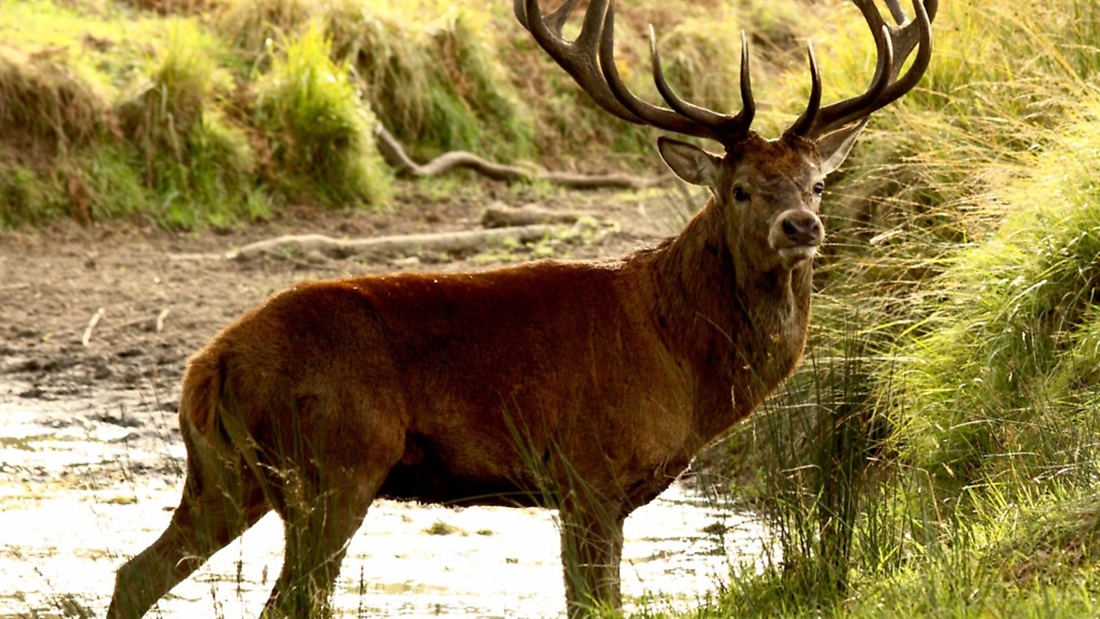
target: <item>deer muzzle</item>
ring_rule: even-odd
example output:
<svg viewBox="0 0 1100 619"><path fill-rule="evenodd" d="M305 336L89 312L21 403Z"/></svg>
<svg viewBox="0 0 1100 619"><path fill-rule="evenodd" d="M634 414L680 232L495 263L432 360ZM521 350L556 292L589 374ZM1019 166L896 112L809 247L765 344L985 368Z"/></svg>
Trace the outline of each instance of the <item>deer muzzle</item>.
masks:
<svg viewBox="0 0 1100 619"><path fill-rule="evenodd" d="M801 262L813 259L824 238L824 229L819 217L809 210L788 210L778 217L769 233L769 241L773 249L777 252L784 267L789 269Z"/></svg>

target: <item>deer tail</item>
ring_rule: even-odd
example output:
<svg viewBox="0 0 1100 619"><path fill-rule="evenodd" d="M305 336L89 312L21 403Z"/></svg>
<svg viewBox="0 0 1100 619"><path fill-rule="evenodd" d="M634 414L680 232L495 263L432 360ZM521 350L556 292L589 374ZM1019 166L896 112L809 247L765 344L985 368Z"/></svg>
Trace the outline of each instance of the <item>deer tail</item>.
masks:
<svg viewBox="0 0 1100 619"><path fill-rule="evenodd" d="M226 360L220 354L193 358L184 381L179 410L181 429L186 432L185 425L213 450L227 455L236 453L255 477L263 483L265 495L271 496L263 474L260 459L260 448L252 435L252 429L235 394Z"/></svg>
<svg viewBox="0 0 1100 619"><path fill-rule="evenodd" d="M252 438L250 424L235 394L226 360L222 355L202 355L192 359L184 380L179 411L181 423L189 425L211 447L219 451L233 449L243 454L256 448Z"/></svg>
<svg viewBox="0 0 1100 619"><path fill-rule="evenodd" d="M219 404L218 400L225 380L225 368L223 363L218 363L213 367L197 357L190 363L184 380L179 407L179 413L181 426L189 426L212 447L217 447L219 442L218 438L217 421Z"/></svg>

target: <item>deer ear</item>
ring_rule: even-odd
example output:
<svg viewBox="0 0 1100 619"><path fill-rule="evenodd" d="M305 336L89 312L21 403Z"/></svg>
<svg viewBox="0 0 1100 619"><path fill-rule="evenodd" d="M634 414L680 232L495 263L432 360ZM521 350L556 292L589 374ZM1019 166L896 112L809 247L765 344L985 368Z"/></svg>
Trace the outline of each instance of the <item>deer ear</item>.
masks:
<svg viewBox="0 0 1100 619"><path fill-rule="evenodd" d="M856 125L837 130L817 140L817 148L821 157L821 170L823 175L827 175L839 168L847 157L855 143L858 136L869 120L869 115Z"/></svg>
<svg viewBox="0 0 1100 619"><path fill-rule="evenodd" d="M713 188L716 184L721 158L711 154L694 145L662 136L658 138L658 151L666 164L679 178L688 183Z"/></svg>

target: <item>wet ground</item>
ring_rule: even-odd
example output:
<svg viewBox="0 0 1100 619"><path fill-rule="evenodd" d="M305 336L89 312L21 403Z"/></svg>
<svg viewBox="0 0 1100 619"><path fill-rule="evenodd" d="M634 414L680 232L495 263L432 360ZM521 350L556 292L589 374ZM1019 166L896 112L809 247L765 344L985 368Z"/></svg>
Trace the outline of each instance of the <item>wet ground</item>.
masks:
<svg viewBox="0 0 1100 619"><path fill-rule="evenodd" d="M27 614L73 616L102 615L110 596L116 566L154 540L165 526L179 498L183 452L171 412L133 392L109 402L26 400L15 393L27 385L5 382L0 400L0 463L0 616ZM553 512L535 509L483 508L452 509L382 501L373 506L345 561L335 602L345 616L559 617L564 604L558 554L558 539ZM623 568L624 593L637 607L648 594L654 606L687 608L728 580L731 569L760 557L763 531L751 513L741 512L678 484L627 520ZM281 564L282 532L278 519L271 514L158 604L155 617L253 617L263 604Z"/></svg>
<svg viewBox="0 0 1100 619"><path fill-rule="evenodd" d="M159 536L179 499L184 454L175 418L179 382L188 356L242 311L295 280L404 269L465 270L548 255L566 258L598 258L619 255L642 243L675 231L688 215L683 199L676 195L588 193L541 196L505 193L498 200L515 206L536 200L542 208L593 215L597 233L544 241L531 246L492 247L465 255L406 255L342 260L290 255L247 262L226 259L236 246L286 233L318 233L348 238L477 228L485 198L429 200L409 187L404 203L387 213L293 213L282 220L232 231L172 234L139 225L115 224L83 228L64 223L41 230L0 233L0 616L102 616L112 589L115 568ZM451 509L378 501L352 543L342 571L336 605L345 616L558 617L564 605L556 528L550 511L497 508ZM689 607L728 580L731 567L750 566L761 556L763 532L754 516L677 485L627 520L623 569L624 593L633 605ZM163 599L152 617L253 617L263 604L282 561L282 531L276 516L270 515Z"/></svg>

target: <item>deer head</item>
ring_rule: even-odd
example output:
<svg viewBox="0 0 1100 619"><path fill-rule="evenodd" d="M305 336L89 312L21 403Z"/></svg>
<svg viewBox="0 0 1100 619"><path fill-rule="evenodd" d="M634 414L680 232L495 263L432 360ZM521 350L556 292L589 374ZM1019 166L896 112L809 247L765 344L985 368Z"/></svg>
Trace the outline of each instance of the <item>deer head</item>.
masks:
<svg viewBox="0 0 1100 619"><path fill-rule="evenodd" d="M669 86L663 74L652 25L649 30L654 81L668 108L654 105L635 97L622 80L614 63L614 8L611 0L590 0L579 36L572 42L562 39L562 27L579 0L567 0L556 10L543 18L537 0L514 0L515 15L545 51L574 78L577 83L603 109L621 119L683 135L714 140L726 148L722 155L713 154L691 144L665 137L658 138L659 153L672 171L685 182L707 187L713 195L707 207L721 212L729 247L740 270L744 267L753 272L769 272L776 268L790 270L809 264L824 240L824 229L818 214L826 176L842 164L871 114L910 91L923 75L931 56L930 23L936 13L939 0L913 0L915 17L908 21L896 0L886 0L896 25L888 25L871 0L853 0L864 16L876 44L878 59L876 72L867 91L858 96L821 107L821 83L812 47L808 50L812 87L807 108L782 136L768 141L750 130L755 110L751 85L747 44L743 31L739 87L744 108L735 115L723 114L683 101ZM899 76L903 64L915 48L920 48L907 71Z"/></svg>

